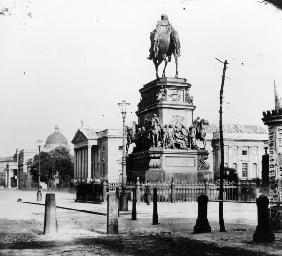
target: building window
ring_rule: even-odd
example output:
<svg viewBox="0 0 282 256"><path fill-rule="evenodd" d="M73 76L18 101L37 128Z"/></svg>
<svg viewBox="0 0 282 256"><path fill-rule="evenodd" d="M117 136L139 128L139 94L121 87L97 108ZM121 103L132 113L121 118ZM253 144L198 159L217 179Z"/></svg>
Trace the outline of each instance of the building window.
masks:
<svg viewBox="0 0 282 256"><path fill-rule="evenodd" d="M243 150L242 151L242 155L248 155L248 151L245 149Z"/></svg>
<svg viewBox="0 0 282 256"><path fill-rule="evenodd" d="M105 152L105 146L102 147L102 152Z"/></svg>
<svg viewBox="0 0 282 256"><path fill-rule="evenodd" d="M123 146L118 146L118 150L123 150Z"/></svg>
<svg viewBox="0 0 282 256"><path fill-rule="evenodd" d="M246 163L242 163L242 178L248 178L248 164Z"/></svg>

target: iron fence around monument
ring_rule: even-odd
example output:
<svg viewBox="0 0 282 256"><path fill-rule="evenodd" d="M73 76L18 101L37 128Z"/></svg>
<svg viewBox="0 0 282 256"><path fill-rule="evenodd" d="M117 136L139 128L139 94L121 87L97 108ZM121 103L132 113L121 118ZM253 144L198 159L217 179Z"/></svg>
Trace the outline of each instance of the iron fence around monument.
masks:
<svg viewBox="0 0 282 256"><path fill-rule="evenodd" d="M174 202L178 203L187 202L197 202L197 197L201 194L206 194L210 201L219 201L219 184L206 182L207 183L191 183L177 182L171 181L173 182L139 183L130 183L126 185L126 190L130 192L128 197L132 198L132 193L134 188L136 188L137 197L137 201L144 202L152 197L152 190L156 187L158 192L157 195L158 202ZM225 182L223 189L223 200L233 202L255 202L257 195L256 190L256 184L252 182L241 182L235 183L229 182ZM118 194L121 189L121 184L117 183L106 183L103 185L108 187L103 191L117 191Z"/></svg>

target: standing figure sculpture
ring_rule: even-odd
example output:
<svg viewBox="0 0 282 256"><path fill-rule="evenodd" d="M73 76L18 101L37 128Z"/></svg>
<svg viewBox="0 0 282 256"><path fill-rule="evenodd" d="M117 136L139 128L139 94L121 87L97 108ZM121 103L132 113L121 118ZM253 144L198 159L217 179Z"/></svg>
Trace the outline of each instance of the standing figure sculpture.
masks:
<svg viewBox="0 0 282 256"><path fill-rule="evenodd" d="M178 78L178 57L180 57L180 43L177 31L171 25L168 20L168 16L162 13L161 19L157 24L156 28L150 33L151 46L149 52L150 50L149 60L153 60L155 67L156 73L156 77L159 78L158 71L158 67L164 60L165 64L163 71L162 77L165 77L165 72L167 63L171 61L171 55L173 55L175 59L176 67L176 73L175 77Z"/></svg>
<svg viewBox="0 0 282 256"><path fill-rule="evenodd" d="M160 145L160 137L162 129L161 126L160 121L157 115L155 113L151 119L150 131L151 145L153 147L159 147Z"/></svg>

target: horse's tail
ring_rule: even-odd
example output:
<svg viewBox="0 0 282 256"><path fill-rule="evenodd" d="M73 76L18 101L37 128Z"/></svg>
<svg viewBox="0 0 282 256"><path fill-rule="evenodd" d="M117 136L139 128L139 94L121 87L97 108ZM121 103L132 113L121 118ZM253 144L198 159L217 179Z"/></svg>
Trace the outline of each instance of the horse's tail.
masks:
<svg viewBox="0 0 282 256"><path fill-rule="evenodd" d="M179 38L178 33L175 29L172 29L171 37L174 50L175 50L175 53L177 57L180 57L181 53L181 52L180 48L181 50L180 42Z"/></svg>

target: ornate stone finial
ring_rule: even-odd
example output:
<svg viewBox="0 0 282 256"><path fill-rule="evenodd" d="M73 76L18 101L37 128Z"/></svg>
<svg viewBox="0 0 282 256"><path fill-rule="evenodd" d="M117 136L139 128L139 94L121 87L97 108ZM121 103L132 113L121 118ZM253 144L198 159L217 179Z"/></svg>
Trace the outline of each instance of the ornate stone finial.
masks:
<svg viewBox="0 0 282 256"><path fill-rule="evenodd" d="M58 132L59 130L59 126L57 125L55 125L55 131Z"/></svg>

